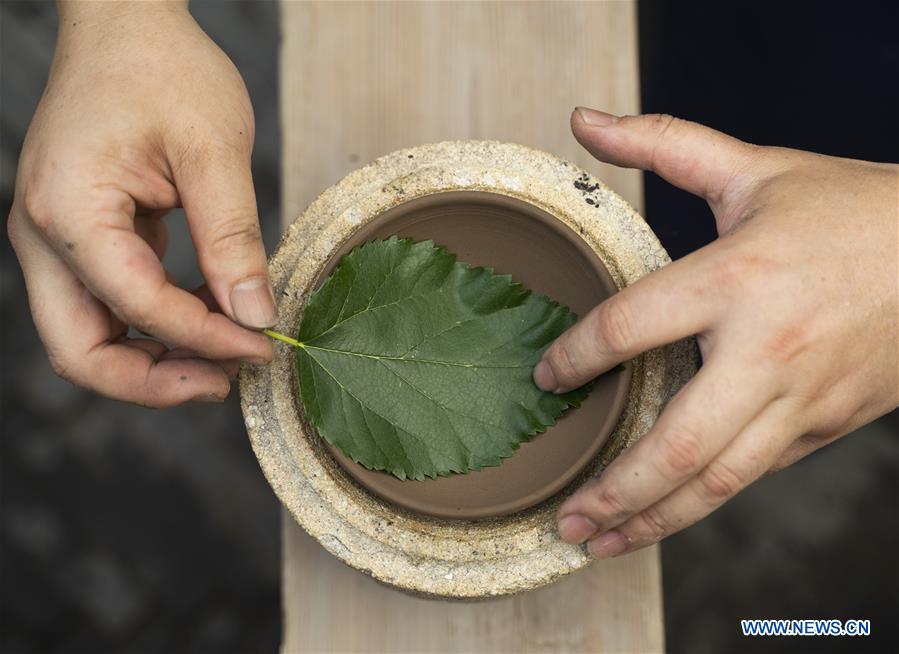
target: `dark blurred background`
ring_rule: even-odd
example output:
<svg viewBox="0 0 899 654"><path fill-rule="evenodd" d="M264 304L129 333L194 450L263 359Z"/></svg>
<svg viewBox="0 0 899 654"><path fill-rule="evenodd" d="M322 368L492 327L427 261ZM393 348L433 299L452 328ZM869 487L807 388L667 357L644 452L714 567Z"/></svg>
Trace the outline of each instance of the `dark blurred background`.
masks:
<svg viewBox="0 0 899 654"><path fill-rule="evenodd" d="M235 396L222 406L201 405L153 412L94 397L54 377L34 332L18 267L6 237L0 239L0 298L2 334L0 369L0 652L23 652L276 652L279 641L279 510L249 447ZM662 549L668 650L672 652L899 651L899 417L894 413L754 486L700 524L665 541ZM899 51L897 2L640 2L639 17L643 108L697 120L755 143L781 145L870 160L899 162ZM192 2L193 15L243 71L258 118L254 173L267 247L272 250L278 235L279 147L277 104L278 7L274 2ZM9 210L19 148L46 78L55 38L55 8L51 2L0 2L0 207ZM673 257L681 256L715 237L711 215L705 204L646 175L646 216ZM744 639L739 634L740 617L869 618L874 632L868 639ZM173 236L165 264L185 285L200 281L181 216L167 218Z"/></svg>

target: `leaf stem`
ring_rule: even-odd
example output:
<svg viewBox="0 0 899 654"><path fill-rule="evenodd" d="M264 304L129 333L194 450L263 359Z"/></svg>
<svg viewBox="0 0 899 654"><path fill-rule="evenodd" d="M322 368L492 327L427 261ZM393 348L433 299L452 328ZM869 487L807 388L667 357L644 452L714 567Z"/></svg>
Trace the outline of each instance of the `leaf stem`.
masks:
<svg viewBox="0 0 899 654"><path fill-rule="evenodd" d="M298 348L303 348L305 347L304 343L283 334L268 329L264 329L263 333L274 339L288 344Z"/></svg>

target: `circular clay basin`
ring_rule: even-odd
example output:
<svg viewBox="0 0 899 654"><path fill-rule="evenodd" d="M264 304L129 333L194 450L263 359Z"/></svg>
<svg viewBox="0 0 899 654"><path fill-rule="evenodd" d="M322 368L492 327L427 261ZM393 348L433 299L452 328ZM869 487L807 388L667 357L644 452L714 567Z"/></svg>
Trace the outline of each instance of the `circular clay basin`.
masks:
<svg viewBox="0 0 899 654"><path fill-rule="evenodd" d="M450 191L421 197L396 205L356 231L330 259L315 287L320 285L346 253L364 241L396 235L417 240L431 240L456 254L459 260L474 265L485 266L563 304L581 316L618 289L599 257L578 234L542 209L517 198L484 191ZM631 367L601 376L580 408L568 410L556 424L522 445L516 453L496 467L420 481L400 480L385 472L368 470L341 453L337 447L327 445L341 467L366 489L403 508L438 517L472 519L501 516L523 510L549 498L569 484L597 454L616 425L625 403L631 375Z"/></svg>
<svg viewBox="0 0 899 654"><path fill-rule="evenodd" d="M298 523L330 552L349 565L382 582L418 594L456 598L482 598L536 589L590 563L584 548L561 542L553 519L560 502L649 429L669 398L694 374L699 360L694 340L688 339L645 353L598 380L581 408L571 409L552 427L535 437L497 467L425 481L401 481L385 473L364 469L324 441L307 421L299 398L294 349L277 343L272 364L242 367L241 401L249 436L266 478ZM603 299L671 261L647 225L625 201L581 169L548 154L513 144L472 141L439 143L394 152L354 172L316 199L287 231L269 265L279 308L277 332L296 334L308 298L348 250L362 242L395 234L444 245L463 262L490 267L565 305L581 316Z"/></svg>

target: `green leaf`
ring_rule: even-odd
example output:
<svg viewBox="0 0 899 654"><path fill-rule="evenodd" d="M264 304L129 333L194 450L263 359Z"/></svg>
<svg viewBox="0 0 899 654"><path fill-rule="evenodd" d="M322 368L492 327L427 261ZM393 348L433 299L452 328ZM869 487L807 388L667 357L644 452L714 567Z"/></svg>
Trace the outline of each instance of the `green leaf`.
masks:
<svg viewBox="0 0 899 654"><path fill-rule="evenodd" d="M538 390L530 376L544 349L577 319L569 310L512 282L511 277L458 262L452 254L430 242L416 242L394 238L362 244L346 255L323 285L308 300L299 333L297 361L302 402L309 420L326 440L366 468L387 471L401 479L420 479L499 465L502 459L511 456L521 443L553 424L567 407L578 405L587 393L583 388L560 396Z"/></svg>

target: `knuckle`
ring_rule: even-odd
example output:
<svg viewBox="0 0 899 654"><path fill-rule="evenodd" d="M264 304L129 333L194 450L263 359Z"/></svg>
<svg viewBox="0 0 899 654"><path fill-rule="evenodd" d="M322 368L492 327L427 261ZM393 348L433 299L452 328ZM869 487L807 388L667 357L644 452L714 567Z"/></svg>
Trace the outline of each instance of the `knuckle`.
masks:
<svg viewBox="0 0 899 654"><path fill-rule="evenodd" d="M219 133L211 136L211 145L206 151L208 158L213 162L221 163L235 161L243 161L249 163L252 153L252 143L245 132L247 128L238 129L238 133L234 133L233 129L224 133Z"/></svg>
<svg viewBox="0 0 899 654"><path fill-rule="evenodd" d="M771 475L781 471L785 469L791 465L792 461L788 460L786 457L789 452L789 450L785 455L779 458L770 466L768 470L763 473L763 476Z"/></svg>
<svg viewBox="0 0 899 654"><path fill-rule="evenodd" d="M821 438L827 438L844 432L855 422L858 415L863 411L863 407L848 396L835 393L830 397L825 398L819 405L816 418L813 422L813 428L807 436L817 436Z"/></svg>
<svg viewBox="0 0 899 654"><path fill-rule="evenodd" d="M774 330L770 336L763 342L761 354L763 360L777 364L787 364L793 361L811 347L810 329L801 323L791 323Z"/></svg>
<svg viewBox="0 0 899 654"><path fill-rule="evenodd" d="M662 432L660 446L662 458L669 472L677 478L698 469L702 462L704 449L702 438L696 430L682 427Z"/></svg>
<svg viewBox="0 0 899 654"><path fill-rule="evenodd" d="M860 413L864 413L863 408L849 398L839 398L831 401L830 409L821 420L823 427L818 429L825 435L830 436L836 434L843 433L851 425L856 422Z"/></svg>
<svg viewBox="0 0 899 654"><path fill-rule="evenodd" d="M679 478L699 468L702 461L704 449L701 436L695 430L682 428L662 433L661 441L661 454L665 465L675 478Z"/></svg>
<svg viewBox="0 0 899 654"><path fill-rule="evenodd" d="M774 261L769 258L754 252L731 252L720 258L715 267L714 276L719 286L732 292L742 293L754 285L760 285L762 291L769 291L768 279L775 267Z"/></svg>
<svg viewBox="0 0 899 654"><path fill-rule="evenodd" d="M550 367L556 381L563 385L568 383L578 377L577 357L572 353L571 336L571 332L567 332L559 337L547 352L546 360Z"/></svg>
<svg viewBox="0 0 899 654"><path fill-rule="evenodd" d="M653 542L657 542L663 539L668 534L671 529L671 523L657 506L651 506L640 513L640 520L644 528L645 533L641 539L649 540Z"/></svg>
<svg viewBox="0 0 899 654"><path fill-rule="evenodd" d="M198 134L194 134L193 124L188 128L189 136L174 146L173 158L178 168L190 173L212 170L235 160L248 162L252 152L252 135L246 132L250 129L245 125L241 128L236 128L231 131L198 129ZM202 122L203 118L196 118L188 122Z"/></svg>
<svg viewBox="0 0 899 654"><path fill-rule="evenodd" d="M574 355L569 339L559 345L556 355L551 363L555 375L557 380L564 383L578 378L580 369L579 358Z"/></svg>
<svg viewBox="0 0 899 654"><path fill-rule="evenodd" d="M634 339L633 323L627 303L619 298L612 298L599 306L596 315L596 335L603 348L611 354L622 355L627 353L631 350Z"/></svg>
<svg viewBox="0 0 899 654"><path fill-rule="evenodd" d="M621 491L614 487L606 485L597 490L597 501L601 515L606 516L610 519L617 520L623 519L632 513L629 503Z"/></svg>
<svg viewBox="0 0 899 654"><path fill-rule="evenodd" d="M233 216L225 218L218 224L209 245L209 249L213 252L225 252L237 250L243 250L249 247L254 247L262 243L262 236L260 227L257 220L247 218L247 216L255 216L255 209L247 208L239 211L235 211Z"/></svg>
<svg viewBox="0 0 899 654"><path fill-rule="evenodd" d="M58 377L68 382L75 383L75 376L69 363L62 357L52 352L48 352L48 359L54 374Z"/></svg>
<svg viewBox="0 0 899 654"><path fill-rule="evenodd" d="M208 158L210 148L208 139L203 138L189 138L174 145L174 149L171 153L176 168L187 172L191 172L200 168L201 164Z"/></svg>
<svg viewBox="0 0 899 654"><path fill-rule="evenodd" d="M45 193L27 185L23 192L22 204L27 215L35 226L41 231L45 233L49 231L52 223L52 216Z"/></svg>
<svg viewBox="0 0 899 654"><path fill-rule="evenodd" d="M135 328L148 335L156 337L160 337L159 323L159 314L153 307L153 303L148 303L131 300L127 300L111 307L117 316L130 326Z"/></svg>
<svg viewBox="0 0 899 654"><path fill-rule="evenodd" d="M649 125L657 135L661 136L675 123L680 120L672 115L667 113L644 114L643 118Z"/></svg>
<svg viewBox="0 0 899 654"><path fill-rule="evenodd" d="M650 118L650 124L654 134L654 142L649 159L649 168L657 171L658 167L657 155L660 145L670 136L670 132L676 130L682 121L669 114L653 114Z"/></svg>
<svg viewBox="0 0 899 654"><path fill-rule="evenodd" d="M730 255L722 258L718 261L714 271L714 276L720 287L727 288L733 288L737 289L742 288L746 280L754 271L754 265L748 258L742 255Z"/></svg>
<svg viewBox="0 0 899 654"><path fill-rule="evenodd" d="M699 475L698 480L703 496L716 504L734 495L746 485L741 475L729 465L719 460L711 462Z"/></svg>

